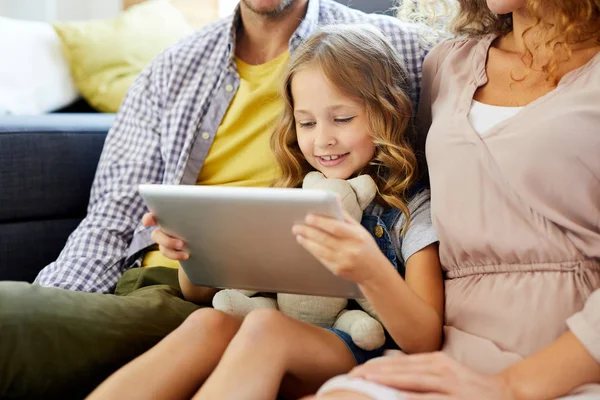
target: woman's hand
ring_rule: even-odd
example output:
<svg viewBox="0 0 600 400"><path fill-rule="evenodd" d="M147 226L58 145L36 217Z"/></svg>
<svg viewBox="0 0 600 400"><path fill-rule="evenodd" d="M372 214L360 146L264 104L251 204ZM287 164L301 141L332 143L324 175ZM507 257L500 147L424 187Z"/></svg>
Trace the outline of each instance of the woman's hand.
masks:
<svg viewBox="0 0 600 400"><path fill-rule="evenodd" d="M506 381L498 376L477 373L469 369L442 353L431 353L412 355L408 355L398 352L398 354L393 354L376 359L357 367L349 375L408 392L403 399L410 400L478 400L482 399L491 400L516 400Z"/></svg>
<svg viewBox="0 0 600 400"><path fill-rule="evenodd" d="M159 246L160 252L166 257L173 260L186 260L189 258L189 254L185 249L185 243L180 239L168 235L158 227L152 232L151 237ZM143 215L142 222L143 226L158 226L156 219L152 213L147 213Z"/></svg>
<svg viewBox="0 0 600 400"><path fill-rule="evenodd" d="M372 278L373 272L378 270L381 263L387 261L371 234L359 223L353 219L350 215L343 211L345 221L338 221L330 218L313 215L308 215L305 219L305 225L295 225L292 230L299 243L334 274L361 284Z"/></svg>

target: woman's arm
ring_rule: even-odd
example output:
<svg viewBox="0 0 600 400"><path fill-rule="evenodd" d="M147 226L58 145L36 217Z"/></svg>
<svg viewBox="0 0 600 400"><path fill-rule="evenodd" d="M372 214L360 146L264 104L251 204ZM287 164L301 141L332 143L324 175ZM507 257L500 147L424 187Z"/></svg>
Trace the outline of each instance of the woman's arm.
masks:
<svg viewBox="0 0 600 400"><path fill-rule="evenodd" d="M505 400L549 400L566 395L579 386L590 383L600 383L600 364L576 336L573 332L569 331L547 347L495 375L489 375L476 372L451 359L441 352L408 356L402 355L384 357L375 362L364 364L354 369L351 375L404 391L415 392L406 398L418 399L433 395L441 399L467 400L472 399Z"/></svg>
<svg viewBox="0 0 600 400"><path fill-rule="evenodd" d="M589 383L600 383L600 288L588 298L584 309L567 320L570 330L553 343L536 353L502 372L500 376L504 377L513 390L517 399L549 399L564 395L579 386Z"/></svg>
<svg viewBox="0 0 600 400"><path fill-rule="evenodd" d="M407 353L425 352L439 350L442 342L442 334L444 295L443 277L438 255L437 244L432 244L411 256L406 263L406 275L404 281L401 277L383 254L372 262L380 264L373 268L373 274L371 278L358 285L366 298L376 311L379 317L394 340L403 351Z"/></svg>
<svg viewBox="0 0 600 400"><path fill-rule="evenodd" d="M554 399L568 393L577 387L590 383L600 383L600 366L570 330L552 344L531 356L505 370L499 375L505 379L515 398L519 400L539 400Z"/></svg>

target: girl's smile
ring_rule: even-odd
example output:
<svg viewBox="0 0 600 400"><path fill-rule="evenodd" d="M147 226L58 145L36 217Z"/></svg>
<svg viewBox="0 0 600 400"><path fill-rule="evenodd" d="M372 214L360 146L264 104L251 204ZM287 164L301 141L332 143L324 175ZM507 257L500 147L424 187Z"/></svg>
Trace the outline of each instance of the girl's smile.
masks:
<svg viewBox="0 0 600 400"><path fill-rule="evenodd" d="M343 154L331 155L315 156L321 165L325 167L333 167L337 166L341 164L348 159L348 157L350 153L345 153Z"/></svg>

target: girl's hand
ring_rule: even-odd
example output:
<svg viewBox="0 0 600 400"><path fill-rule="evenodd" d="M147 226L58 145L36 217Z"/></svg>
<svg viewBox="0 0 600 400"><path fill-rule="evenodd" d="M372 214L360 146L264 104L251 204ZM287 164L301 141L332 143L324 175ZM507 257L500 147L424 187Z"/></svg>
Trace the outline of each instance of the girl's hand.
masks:
<svg viewBox="0 0 600 400"><path fill-rule="evenodd" d="M189 258L189 254L185 249L185 243L180 239L168 235L158 227L152 232L151 237L159 246L160 252L166 257L173 260L186 260ZM147 213L143 215L142 222L143 226L158 226L156 219L152 213Z"/></svg>
<svg viewBox="0 0 600 400"><path fill-rule="evenodd" d="M465 367L442 353L431 353L412 355L406 355L400 353L396 355L390 355L373 360L356 368L351 372L350 376L371 381L399 390L408 392L403 399L410 400L424 400L428 399L443 400L516 400L515 396L511 391L506 381L498 376L477 373Z"/></svg>
<svg viewBox="0 0 600 400"><path fill-rule="evenodd" d="M308 214L303 225L295 225L292 229L293 234L297 237L298 242L334 274L350 280L360 284L372 278L373 271L380 269L382 260L387 261L370 233L359 223L353 219L350 215L343 211L345 221L339 221L329 218Z"/></svg>

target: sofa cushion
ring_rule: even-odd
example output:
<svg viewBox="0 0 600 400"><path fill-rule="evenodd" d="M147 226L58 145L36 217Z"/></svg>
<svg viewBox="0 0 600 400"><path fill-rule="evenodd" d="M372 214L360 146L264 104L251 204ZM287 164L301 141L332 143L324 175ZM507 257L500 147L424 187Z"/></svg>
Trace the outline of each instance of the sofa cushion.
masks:
<svg viewBox="0 0 600 400"><path fill-rule="evenodd" d="M41 268L56 259L65 243L68 236L85 215L91 186L105 138L115 115L95 114L56 114L25 119L0 117L0 197L0 280L33 280Z"/></svg>
<svg viewBox="0 0 600 400"><path fill-rule="evenodd" d="M7 280L32 282L42 268L57 258L65 244L66 240L71 232L75 229L81 220L81 216L77 218L62 218L42 220L10 222L8 223L0 222L0 226L2 230L0 244L0 280Z"/></svg>
<svg viewBox="0 0 600 400"><path fill-rule="evenodd" d="M193 31L182 15L167 0L153 0L130 8L113 19L84 21L65 23L56 23L54 27L62 41L74 80L83 97L98 111L113 113L117 111L128 89L142 69L162 50Z"/></svg>
<svg viewBox="0 0 600 400"><path fill-rule="evenodd" d="M46 113L65 106L73 102L79 95L70 73L68 64L62 52L60 39L49 23L17 20L0 17L0 56L2 60L0 64L0 115L6 114L21 115L34 115Z"/></svg>
<svg viewBox="0 0 600 400"><path fill-rule="evenodd" d="M64 218L84 215L91 184L107 130L106 121L87 122L86 131L81 131L75 120L70 121L66 119L59 125L44 125L34 126L35 122L29 122L29 126L15 126L12 131L7 129L8 123L3 125L4 132L0 132L0 205L0 222L55 218Z"/></svg>

